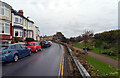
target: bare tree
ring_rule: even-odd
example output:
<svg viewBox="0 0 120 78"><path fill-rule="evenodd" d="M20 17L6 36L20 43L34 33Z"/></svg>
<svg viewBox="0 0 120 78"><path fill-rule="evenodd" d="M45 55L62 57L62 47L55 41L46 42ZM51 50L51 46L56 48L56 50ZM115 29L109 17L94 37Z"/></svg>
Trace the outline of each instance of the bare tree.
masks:
<svg viewBox="0 0 120 78"><path fill-rule="evenodd" d="M87 51L87 45L89 40L92 39L93 35L93 31L88 30L83 32L85 33L83 34L82 35L82 39L83 37L85 47L85 51Z"/></svg>

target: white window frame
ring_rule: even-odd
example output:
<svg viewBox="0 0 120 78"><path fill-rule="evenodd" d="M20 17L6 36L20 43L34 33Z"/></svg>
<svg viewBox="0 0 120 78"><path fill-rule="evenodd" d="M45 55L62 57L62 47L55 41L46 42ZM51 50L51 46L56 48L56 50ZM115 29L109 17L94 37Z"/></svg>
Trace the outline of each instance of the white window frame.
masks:
<svg viewBox="0 0 120 78"><path fill-rule="evenodd" d="M9 26L9 30L10 28L10 23L4 22L5 21L0 21L1 24L4 24L4 33L0 32L0 34L5 34L10 35L10 29L8 34L7 32L6 34L6 29L5 28L7 27L5 27L7 23Z"/></svg>
<svg viewBox="0 0 120 78"><path fill-rule="evenodd" d="M4 11L4 14L0 14L1 16L5 16L9 18L11 17L11 14L10 9L1 4L0 6L0 10L2 7L4 9L3 13ZM9 11L9 16L6 15L7 11Z"/></svg>

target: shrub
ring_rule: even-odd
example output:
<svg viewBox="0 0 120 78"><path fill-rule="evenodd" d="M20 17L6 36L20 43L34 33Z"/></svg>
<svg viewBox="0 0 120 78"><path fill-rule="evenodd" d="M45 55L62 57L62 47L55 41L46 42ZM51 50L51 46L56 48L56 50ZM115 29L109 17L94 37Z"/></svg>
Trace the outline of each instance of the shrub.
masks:
<svg viewBox="0 0 120 78"><path fill-rule="evenodd" d="M32 38L26 38L25 41L27 42L29 42L36 41Z"/></svg>
<svg viewBox="0 0 120 78"><path fill-rule="evenodd" d="M15 43L22 42L24 41L22 39L18 37L14 37L14 41Z"/></svg>
<svg viewBox="0 0 120 78"><path fill-rule="evenodd" d="M112 51L108 52L104 52L101 54L105 54L111 56L116 56L116 54Z"/></svg>
<svg viewBox="0 0 120 78"><path fill-rule="evenodd" d="M109 49L109 47L108 43L103 42L103 48L105 49Z"/></svg>

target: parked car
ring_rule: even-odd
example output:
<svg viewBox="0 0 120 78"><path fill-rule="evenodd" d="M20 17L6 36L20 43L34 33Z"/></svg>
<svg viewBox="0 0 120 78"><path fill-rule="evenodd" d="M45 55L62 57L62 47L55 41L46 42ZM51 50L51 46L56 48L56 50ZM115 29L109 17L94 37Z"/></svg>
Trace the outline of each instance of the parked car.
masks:
<svg viewBox="0 0 120 78"><path fill-rule="evenodd" d="M44 40L40 42L40 44L42 48L46 48L49 47L49 43L46 41Z"/></svg>
<svg viewBox="0 0 120 78"><path fill-rule="evenodd" d="M43 49L41 49L41 44L40 46L38 42L29 42L25 45L30 48L31 48L31 51L37 52Z"/></svg>
<svg viewBox="0 0 120 78"><path fill-rule="evenodd" d="M4 62L9 61L7 62L12 61L17 62L19 58L22 58L26 56L31 55L31 49L26 46L22 44L3 44L1 45L0 46L0 60Z"/></svg>

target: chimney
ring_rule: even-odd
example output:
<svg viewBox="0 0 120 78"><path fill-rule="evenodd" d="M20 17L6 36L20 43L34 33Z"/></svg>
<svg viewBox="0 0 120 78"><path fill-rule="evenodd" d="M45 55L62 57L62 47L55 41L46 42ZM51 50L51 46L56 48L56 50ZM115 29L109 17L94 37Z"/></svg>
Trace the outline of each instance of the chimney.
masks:
<svg viewBox="0 0 120 78"><path fill-rule="evenodd" d="M23 15L23 10L20 10L17 12Z"/></svg>

